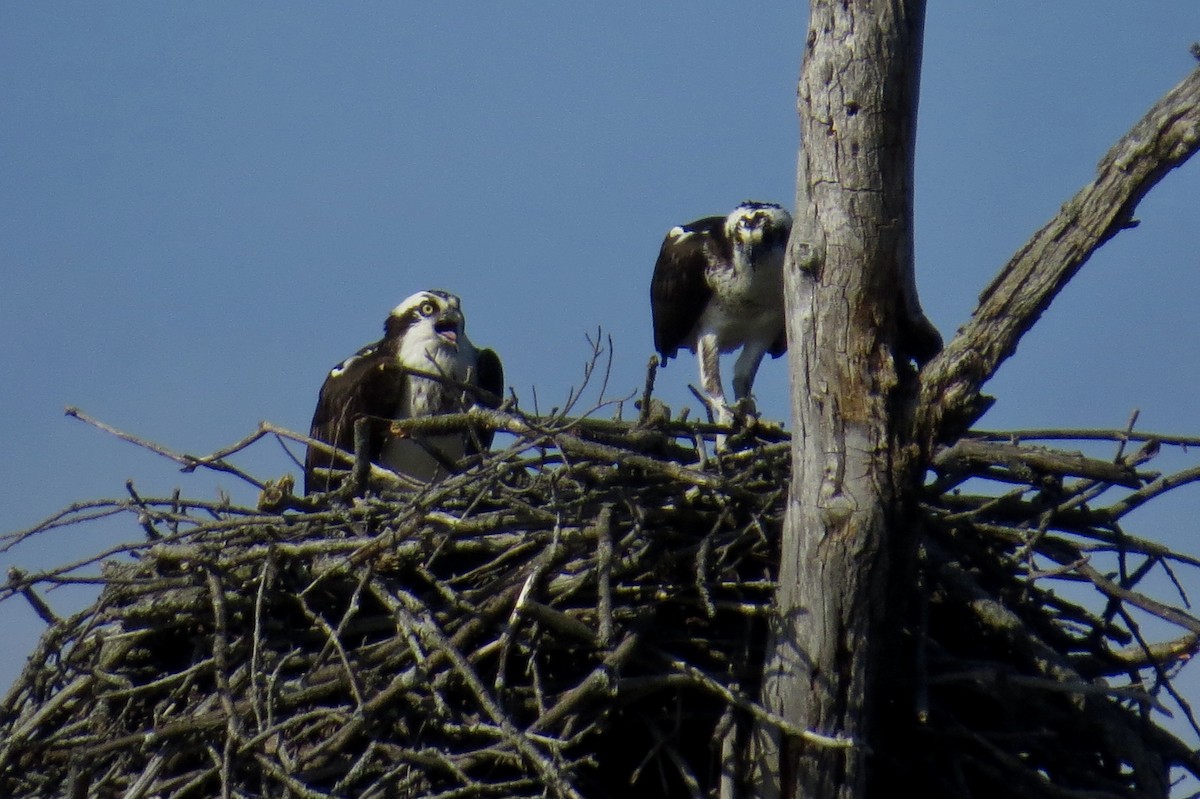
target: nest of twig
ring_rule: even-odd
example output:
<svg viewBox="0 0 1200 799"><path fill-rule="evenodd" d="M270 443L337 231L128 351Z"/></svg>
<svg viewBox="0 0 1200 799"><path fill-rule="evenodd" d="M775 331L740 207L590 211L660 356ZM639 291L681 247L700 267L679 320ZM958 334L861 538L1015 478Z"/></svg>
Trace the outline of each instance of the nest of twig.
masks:
<svg viewBox="0 0 1200 799"><path fill-rule="evenodd" d="M490 425L511 435L511 445L420 493L380 493L354 500L293 498L286 483L265 485L260 508L142 497L76 506L14 540L106 513L129 512L145 534L103 565L97 604L71 619L55 619L36 591L42 585L98 579L84 568L11 575L3 596L24 595L53 623L0 709L0 795L19 797L101 796L450 797L733 795L750 720L773 721L755 699L788 477L789 445L782 431L761 425L742 432L714 459L704 444L715 428L645 413L636 423L530 416L503 410L443 418L438 425ZM1163 478L1140 471L1155 447L1124 455L1128 430L1104 434L1123 443L1111 462L981 436L942 452L921 506L921 578L912 581L912 613L901 620L912 658L894 665L903 687L876 755L881 771L922 786L924 796L1165 796L1171 768L1200 773L1189 747L1154 722L1166 702L1192 720L1169 677L1200 645L1200 621L1137 590L1149 572L1197 562L1123 533L1119 521L1130 508L1198 475L1188 472ZM1148 640L1137 619L1150 613L1180 633ZM230 449L186 463L231 471ZM1092 590L1092 605L1058 595L1058 583ZM301 437L264 425L262 436ZM1116 565L1111 573L1094 565L1102 554Z"/></svg>

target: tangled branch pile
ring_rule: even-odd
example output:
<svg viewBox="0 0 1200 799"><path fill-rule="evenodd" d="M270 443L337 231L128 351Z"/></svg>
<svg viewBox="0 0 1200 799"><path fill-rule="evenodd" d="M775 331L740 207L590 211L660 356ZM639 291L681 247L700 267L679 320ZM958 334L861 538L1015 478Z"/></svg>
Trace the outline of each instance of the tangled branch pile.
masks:
<svg viewBox="0 0 1200 799"><path fill-rule="evenodd" d="M98 579L86 566L10 576L0 598L24 595L52 624L0 709L0 795L17 797L106 796L451 797L732 795L750 721L773 721L754 700L787 483L789 443L778 429L750 428L718 459L704 455L713 426L646 415L636 423L474 411L438 424L490 424L510 434L512 443L456 476L418 493L382 494L350 502L292 497L285 484L265 484L259 508L141 496L76 506L31 530L10 536L8 544L97 517L135 518L146 536L104 560L97 604L70 619L57 620L39 596L41 586ZM1200 776L1200 763L1185 743L1156 724L1151 715L1170 701L1192 721L1169 678L1200 644L1200 620L1138 592L1147 575L1198 562L1122 532L1121 519L1132 508L1199 475L1194 470L1162 478L1141 471L1159 443L1108 461L979 436L942 451L920 510L921 579L913 582L912 662L898 663L907 690L878 758L922 781L927 796L1009 796L1015 787L1032 796L1164 796L1171 768ZM1138 620L1149 614L1179 632L1149 641ZM237 472L228 459L231 450L183 462ZM1088 586L1096 602L1072 602L1051 589ZM856 746L793 729L811 745ZM266 425L253 439L294 435ZM1115 574L1096 567L1099 557L1114 558Z"/></svg>

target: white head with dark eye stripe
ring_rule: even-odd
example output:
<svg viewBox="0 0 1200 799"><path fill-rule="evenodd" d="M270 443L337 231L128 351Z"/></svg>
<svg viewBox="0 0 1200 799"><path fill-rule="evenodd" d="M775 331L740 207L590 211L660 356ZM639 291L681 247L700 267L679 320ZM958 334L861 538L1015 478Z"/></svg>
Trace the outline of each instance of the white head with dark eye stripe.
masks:
<svg viewBox="0 0 1200 799"><path fill-rule="evenodd" d="M726 217L725 232L727 237L735 246L740 245L756 248L760 246L771 248L781 247L786 243L792 223L790 214L778 204L754 201L744 201Z"/></svg>
<svg viewBox="0 0 1200 799"><path fill-rule="evenodd" d="M399 361L409 367L425 370L441 371L450 376L462 371L459 367L459 355L466 355L474 349L465 336L465 322L458 297L445 291L427 290L411 295L393 309L385 322L385 341L391 344Z"/></svg>
<svg viewBox="0 0 1200 799"><path fill-rule="evenodd" d="M458 296L442 291L431 290L414 293L394 308L385 322L385 338L394 339L402 337L413 342L420 340L433 346L457 348L464 331L464 320Z"/></svg>

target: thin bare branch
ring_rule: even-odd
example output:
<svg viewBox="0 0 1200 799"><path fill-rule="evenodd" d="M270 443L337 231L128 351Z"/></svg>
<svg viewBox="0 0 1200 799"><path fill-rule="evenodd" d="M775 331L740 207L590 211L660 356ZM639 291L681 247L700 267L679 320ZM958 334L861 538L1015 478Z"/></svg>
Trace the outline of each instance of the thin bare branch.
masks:
<svg viewBox="0 0 1200 799"><path fill-rule="evenodd" d="M956 438L983 412L988 404L981 399L982 386L1017 348L1017 344L1092 253L1120 231L1133 225L1133 215L1139 201L1170 171L1185 162L1200 148L1200 67L1170 91L1100 160L1097 177L1064 205L1057 215L1015 254L980 296L979 305L963 328L922 371L912 431L914 440L927 443Z"/></svg>
<svg viewBox="0 0 1200 799"><path fill-rule="evenodd" d="M47 597L55 586L101 587L96 605L68 619L45 607L46 636L0 708L0 792L35 797L82 790L98 794L238 796L246 773L285 799L332 795L516 797L593 795L649 789L684 795L729 794L751 720L833 753L862 745L791 724L752 700L765 620L772 619L773 569L787 495L789 442L770 426L751 426L730 439L747 447L705 459L713 427L656 417L631 423L477 409L462 415L403 423L435 430L489 425L509 432L514 442L433 486L364 496L347 505L334 496L304 497L281 513L126 491L126 498L78 505L23 534L23 539L125 522L132 541L62 567L11 572L0 598ZM1170 680L1197 649L1200 619L1150 593L1154 573L1189 588L1200 561L1110 524L1120 510L1187 484L1179 475L1132 488L1155 449L1124 455L1117 464L998 436L946 455L938 465L980 493L926 490L919 517L928 555L924 561L921 675L906 703L923 709L903 738L938 743L904 756L912 763L936 751L936 767L998 771L1043 755L1041 730L1054 730L1054 761L1079 765L1103 757L1145 768L1158 751L1175 767L1200 776L1188 743L1126 713L1126 704L1190 718L1190 707ZM220 454L270 438L304 441L305 437L267 423ZM1142 798L1116 773L1092 778L1112 796ZM1066 600L1058 586L1092 590L1096 606ZM982 709L1018 705L1027 729ZM1114 732L1101 742L1072 732L1095 722ZM1169 632L1149 638L1146 616ZM884 755L903 742L882 741ZM1101 492L1109 506L1091 508Z"/></svg>

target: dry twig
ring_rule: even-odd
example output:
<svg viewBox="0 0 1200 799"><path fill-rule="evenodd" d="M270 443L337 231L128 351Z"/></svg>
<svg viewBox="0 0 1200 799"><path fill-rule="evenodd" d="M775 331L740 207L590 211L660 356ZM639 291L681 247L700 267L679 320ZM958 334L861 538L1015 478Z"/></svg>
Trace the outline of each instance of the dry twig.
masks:
<svg viewBox="0 0 1200 799"><path fill-rule="evenodd" d="M437 485L343 502L338 496L292 498L286 481L250 480L269 489L276 511L139 495L75 506L7 539L10 545L124 513L145 539L56 569L11 572L0 599L27 598L49 624L45 638L0 708L0 794L18 796L457 796L711 795L737 778L731 749L746 718L774 720L754 700L787 482L788 444L779 431L764 427L735 437L745 448L712 458L699 446L721 429L672 419L661 408L631 424L586 417L530 417L510 408L404 423L425 431L487 426L510 433L512 444ZM1149 721L1168 706L1192 718L1170 678L1200 647L1200 622L1185 607L1154 595L1150 582L1200 563L1117 527L1129 509L1190 481L1194 470L1158 477L1139 470L1158 450L1125 455L1126 440L1192 444L1192 438L1087 430L1079 439L1112 441L1119 455L1111 462L1025 444L1028 433L964 440L937 455L917 531L924 541L914 633L922 642L911 669L911 715L880 748L930 775L930 795L953 795L966 784L945 775L1000 775L1032 796L1160 796L1171 768L1200 776L1189 745ZM306 439L266 423L254 435L203 458L148 445L176 463L241 472L224 460L265 438ZM37 588L84 583L102 586L96 605L73 618L58 619ZM1136 619L1153 618L1176 633L1150 641ZM801 730L788 730L816 746L851 746Z"/></svg>

